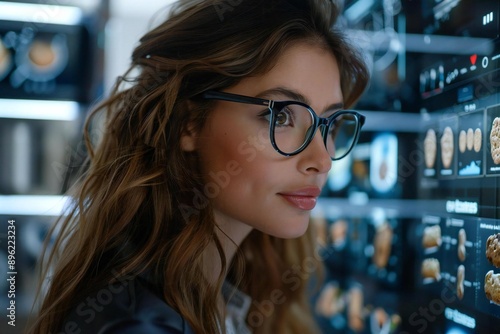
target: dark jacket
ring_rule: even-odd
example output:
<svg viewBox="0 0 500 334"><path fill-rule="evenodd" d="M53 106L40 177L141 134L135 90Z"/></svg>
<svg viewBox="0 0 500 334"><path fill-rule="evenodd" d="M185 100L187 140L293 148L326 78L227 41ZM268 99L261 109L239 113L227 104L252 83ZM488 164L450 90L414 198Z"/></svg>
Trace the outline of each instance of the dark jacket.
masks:
<svg viewBox="0 0 500 334"><path fill-rule="evenodd" d="M122 280L98 290L86 298L73 309L64 323L59 333L74 334L134 334L138 333L157 334L193 334L194 332L183 318L160 298L150 290L141 278L135 278L131 280Z"/></svg>

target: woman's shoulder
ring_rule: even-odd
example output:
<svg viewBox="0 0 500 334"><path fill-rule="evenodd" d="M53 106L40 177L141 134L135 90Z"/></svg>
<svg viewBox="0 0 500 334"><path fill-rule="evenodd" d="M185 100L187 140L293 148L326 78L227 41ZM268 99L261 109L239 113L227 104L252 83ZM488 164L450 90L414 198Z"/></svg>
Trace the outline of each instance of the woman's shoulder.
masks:
<svg viewBox="0 0 500 334"><path fill-rule="evenodd" d="M132 279L122 279L117 282L96 290L83 299L73 308L63 324L60 333L74 334L79 333L87 333L110 334L118 333L122 334L140 333L163 334L190 334L194 333L183 317L150 290L146 286L142 280L138 278Z"/></svg>

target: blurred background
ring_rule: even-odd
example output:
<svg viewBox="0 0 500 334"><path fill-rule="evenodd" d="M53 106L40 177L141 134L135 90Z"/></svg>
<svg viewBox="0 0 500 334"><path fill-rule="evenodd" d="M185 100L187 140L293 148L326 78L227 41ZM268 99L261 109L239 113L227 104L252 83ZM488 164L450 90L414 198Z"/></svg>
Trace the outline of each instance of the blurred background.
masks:
<svg viewBox="0 0 500 334"><path fill-rule="evenodd" d="M351 41L363 51L372 75L370 86L355 108L368 117L359 143L349 157L333 164L326 187L312 215L312 227L316 230L318 248L326 267L326 280L311 298L318 322L326 333L500 333L500 286L492 284L486 273L499 276L500 272L487 258L487 240L500 232L499 158L495 154L500 145L497 135L500 125L500 61L499 26L500 2L496 0L345 0L339 26L346 30ZM108 92L115 81L128 67L132 50L141 36L165 18L171 1L91 0L55 0L51 1L0 1L0 276L1 333L21 333L33 301L36 278L34 269L47 229L61 212L67 191L86 155L81 132L87 112ZM6 279L15 275L16 327L8 324L11 283ZM9 236L15 227L15 264L12 268L12 251Z"/></svg>

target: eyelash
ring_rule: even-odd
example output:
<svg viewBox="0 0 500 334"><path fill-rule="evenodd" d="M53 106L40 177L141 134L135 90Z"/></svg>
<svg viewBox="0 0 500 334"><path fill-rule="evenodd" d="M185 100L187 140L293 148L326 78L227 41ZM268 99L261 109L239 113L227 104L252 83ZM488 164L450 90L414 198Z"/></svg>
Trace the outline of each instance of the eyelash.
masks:
<svg viewBox="0 0 500 334"><path fill-rule="evenodd" d="M258 114L259 117L266 120L266 122L270 123L270 119L271 111L268 109L266 109L266 110ZM291 118L290 121L292 122L292 126L294 121L293 118L293 113L289 111L286 110L286 106L282 111L287 112L287 117ZM283 125L276 124L277 127L279 127ZM275 119L277 116L278 115L275 115ZM276 113L279 114L279 113L280 112ZM287 126L289 125L284 125ZM276 122L276 119L275 120Z"/></svg>
<svg viewBox="0 0 500 334"><path fill-rule="evenodd" d="M266 119L269 123L269 118L271 114L270 110L267 107L266 109L259 113L258 116L259 118Z"/></svg>

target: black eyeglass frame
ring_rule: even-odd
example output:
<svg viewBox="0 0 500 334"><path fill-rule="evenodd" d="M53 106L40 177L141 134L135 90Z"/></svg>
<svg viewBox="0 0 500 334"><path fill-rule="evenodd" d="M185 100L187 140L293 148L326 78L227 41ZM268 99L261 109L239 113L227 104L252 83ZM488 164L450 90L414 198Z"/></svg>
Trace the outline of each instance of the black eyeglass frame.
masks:
<svg viewBox="0 0 500 334"><path fill-rule="evenodd" d="M310 143L313 139L318 128L324 126L321 131L325 147L327 147L327 130L332 122L340 116L348 114L353 116L356 121L356 126L353 141L348 150L341 156L337 158L331 157L332 161L340 160L349 154L351 150L355 147L359 138L361 128L364 124L366 117L358 112L353 110L340 110L325 118L319 117L313 109L306 104L299 101L276 101L224 92L209 90L201 94L202 99L215 100L220 100L232 102L266 106L270 112L270 140L273 147L277 152L284 156L293 156L298 154L304 150ZM313 118L312 131L301 146L296 150L290 153L280 150L275 141L274 135L275 131L275 120L276 114L280 112L283 108L291 104L301 105L306 108Z"/></svg>

